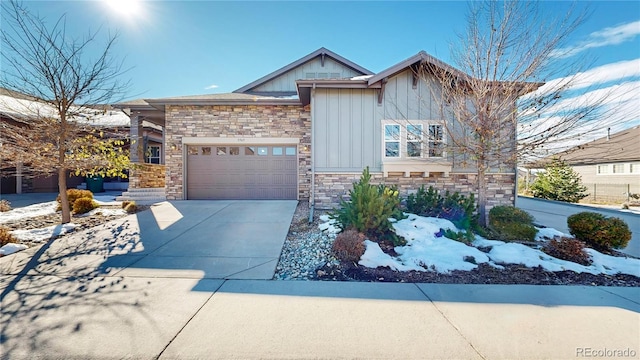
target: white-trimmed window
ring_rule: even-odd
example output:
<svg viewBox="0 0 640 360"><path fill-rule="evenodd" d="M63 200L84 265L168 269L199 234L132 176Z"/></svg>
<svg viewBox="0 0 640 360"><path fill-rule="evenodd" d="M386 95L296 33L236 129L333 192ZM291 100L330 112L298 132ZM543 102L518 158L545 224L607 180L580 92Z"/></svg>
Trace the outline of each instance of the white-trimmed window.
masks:
<svg viewBox="0 0 640 360"><path fill-rule="evenodd" d="M147 152L146 163L156 164L160 164L160 146L158 145L149 145L147 148Z"/></svg>
<svg viewBox="0 0 640 360"><path fill-rule="evenodd" d="M613 167L613 173L616 174L620 174L625 173L625 165L627 164L614 164Z"/></svg>
<svg viewBox="0 0 640 360"><path fill-rule="evenodd" d="M422 157L423 132L423 128L421 124L409 124L406 128L406 149L407 157Z"/></svg>
<svg viewBox="0 0 640 360"><path fill-rule="evenodd" d="M597 168L597 174L608 174L609 172L609 167L606 163L605 165L598 165Z"/></svg>
<svg viewBox="0 0 640 360"><path fill-rule="evenodd" d="M383 122L383 133L384 158L388 159L415 158L441 158L445 156L444 149L444 132L443 125L423 120L399 121L401 120L393 121L389 120Z"/></svg>
<svg viewBox="0 0 640 360"><path fill-rule="evenodd" d="M630 173L632 174L636 174L640 173L640 163L631 163L630 166Z"/></svg>
<svg viewBox="0 0 640 360"><path fill-rule="evenodd" d="M400 136L401 128L399 124L384 124L384 145L385 157L392 158L400 158Z"/></svg>
<svg viewBox="0 0 640 360"><path fill-rule="evenodd" d="M428 157L443 157L444 153L443 149L444 145L443 129L442 125L429 125L429 152Z"/></svg>

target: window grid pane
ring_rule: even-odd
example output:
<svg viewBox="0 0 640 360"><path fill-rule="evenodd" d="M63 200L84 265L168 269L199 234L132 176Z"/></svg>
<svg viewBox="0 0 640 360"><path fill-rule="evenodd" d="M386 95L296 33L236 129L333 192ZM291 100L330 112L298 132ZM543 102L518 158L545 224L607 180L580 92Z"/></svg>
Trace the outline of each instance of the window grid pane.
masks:
<svg viewBox="0 0 640 360"><path fill-rule="evenodd" d="M400 126L396 124L385 125L385 157L400 157Z"/></svg>
<svg viewBox="0 0 640 360"><path fill-rule="evenodd" d="M443 134L442 125L429 125L429 157L443 157Z"/></svg>
<svg viewBox="0 0 640 360"><path fill-rule="evenodd" d="M406 139L407 137L406 151L408 157L422 157L422 125L407 125L407 132Z"/></svg>

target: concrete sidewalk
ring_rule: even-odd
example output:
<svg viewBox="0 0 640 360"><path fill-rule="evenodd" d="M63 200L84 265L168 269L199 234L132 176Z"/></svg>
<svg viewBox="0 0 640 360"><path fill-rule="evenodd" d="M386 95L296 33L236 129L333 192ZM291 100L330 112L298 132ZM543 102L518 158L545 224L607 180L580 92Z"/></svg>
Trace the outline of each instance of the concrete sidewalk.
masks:
<svg viewBox="0 0 640 360"><path fill-rule="evenodd" d="M266 280L230 280L121 276L73 277L45 275L23 277L2 300L1 320L2 326L1 354L3 359L61 358L218 359L572 359L602 354L609 358L638 358L640 351L640 289L573 286L472 285L280 281ZM12 277L0 276L0 290L8 286Z"/></svg>

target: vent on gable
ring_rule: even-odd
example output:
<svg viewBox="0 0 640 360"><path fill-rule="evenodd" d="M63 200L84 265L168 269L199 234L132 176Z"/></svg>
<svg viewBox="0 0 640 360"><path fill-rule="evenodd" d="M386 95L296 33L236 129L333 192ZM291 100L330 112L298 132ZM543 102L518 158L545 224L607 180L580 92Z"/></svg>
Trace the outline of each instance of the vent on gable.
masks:
<svg viewBox="0 0 640 360"><path fill-rule="evenodd" d="M305 74L305 77L308 79L314 79L316 75L316 73L314 72L309 72Z"/></svg>
<svg viewBox="0 0 640 360"><path fill-rule="evenodd" d="M317 73L317 78L320 79L324 79L328 78L328 73L319 73L321 72Z"/></svg>
<svg viewBox="0 0 640 360"><path fill-rule="evenodd" d="M331 78L333 79L337 79L341 77L341 74L339 73L331 73Z"/></svg>

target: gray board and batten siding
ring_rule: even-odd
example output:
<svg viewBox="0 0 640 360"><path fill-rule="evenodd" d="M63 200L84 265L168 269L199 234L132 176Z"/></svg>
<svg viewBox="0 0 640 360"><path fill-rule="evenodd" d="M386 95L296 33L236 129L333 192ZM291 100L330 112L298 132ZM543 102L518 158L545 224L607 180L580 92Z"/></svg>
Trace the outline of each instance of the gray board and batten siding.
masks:
<svg viewBox="0 0 640 360"><path fill-rule="evenodd" d="M381 172L383 157L383 135L382 126L383 120L391 122L397 121L425 120L434 124L439 123L442 116L428 83L422 80L413 87L413 74L411 70L406 70L390 78L385 85L383 101L378 103L378 89L342 89L320 88L316 89L312 105L315 149L315 168L317 172L361 172L367 165L372 172Z"/></svg>
<svg viewBox="0 0 640 360"><path fill-rule="evenodd" d="M293 95L297 94L296 80L303 79L325 79L348 78L362 75L361 73L347 67L327 57L324 60L324 66L322 66L320 58L316 58L273 79L251 89L251 93L263 94L276 93L289 93Z"/></svg>

